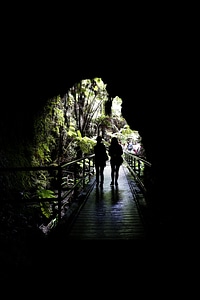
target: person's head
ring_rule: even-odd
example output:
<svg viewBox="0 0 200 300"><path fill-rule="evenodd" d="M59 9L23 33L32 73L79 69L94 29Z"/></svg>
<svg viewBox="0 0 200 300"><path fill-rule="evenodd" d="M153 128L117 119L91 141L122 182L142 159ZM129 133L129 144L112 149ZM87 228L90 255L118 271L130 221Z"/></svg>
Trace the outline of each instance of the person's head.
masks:
<svg viewBox="0 0 200 300"><path fill-rule="evenodd" d="M101 136L97 136L97 140L96 138L97 142L97 143L101 143L102 139L102 137Z"/></svg>
<svg viewBox="0 0 200 300"><path fill-rule="evenodd" d="M118 144L118 139L116 137L112 137L111 142L111 144Z"/></svg>

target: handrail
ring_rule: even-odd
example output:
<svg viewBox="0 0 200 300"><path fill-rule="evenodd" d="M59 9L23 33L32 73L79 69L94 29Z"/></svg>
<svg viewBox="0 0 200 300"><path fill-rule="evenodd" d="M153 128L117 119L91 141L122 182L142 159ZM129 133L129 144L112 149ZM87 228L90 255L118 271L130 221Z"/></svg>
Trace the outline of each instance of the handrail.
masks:
<svg viewBox="0 0 200 300"><path fill-rule="evenodd" d="M63 163L57 166L46 166L24 167L10 167L0 168L0 175L4 173L23 172L27 172L46 171L53 176L53 181L57 183L57 187L50 186L45 190L51 190L55 193L55 197L43 197L41 198L36 195L27 199L23 197L20 202L31 203L37 202L42 203L47 202L52 203L53 209L57 211L56 216L58 223L62 217L62 211L65 210L65 206L70 204L77 197L77 193L82 191L85 186L87 181L90 181L91 177L94 173L94 153L69 162ZM57 207L55 206L57 202Z"/></svg>
<svg viewBox="0 0 200 300"><path fill-rule="evenodd" d="M151 163L144 158L134 154L127 151L124 151L123 156L128 168L131 173L135 178L138 183L142 189L145 194L147 190L145 186L146 174L147 172L146 167L150 167L149 168L153 165Z"/></svg>
<svg viewBox="0 0 200 300"><path fill-rule="evenodd" d="M58 224L66 213L66 206L69 207L76 200L78 196L84 189L87 183L91 182L91 176L95 174L94 161L95 154L90 155L86 156L76 159L72 161L63 163L57 166L46 166L24 167L10 167L0 168L0 176L4 173L10 173L12 177L14 172L32 172L39 172L36 177L40 175L42 171L47 171L48 175L50 174L56 184L51 186L48 186L47 190L53 191L56 197L39 197L37 193L33 195L29 198L22 198L17 200L28 204L39 203L43 203L48 202L52 208L53 214L51 221L54 226ZM124 151L123 157L126 164L130 172L134 177L139 184L143 191L146 192L145 183L145 177L146 167L151 167L151 163L143 158L128 152Z"/></svg>

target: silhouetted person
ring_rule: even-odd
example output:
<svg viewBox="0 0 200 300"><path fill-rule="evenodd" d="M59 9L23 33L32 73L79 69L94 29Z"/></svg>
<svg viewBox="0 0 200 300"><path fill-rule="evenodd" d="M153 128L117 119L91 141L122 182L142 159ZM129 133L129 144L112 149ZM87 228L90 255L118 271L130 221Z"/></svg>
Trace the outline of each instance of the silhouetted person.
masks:
<svg viewBox="0 0 200 300"><path fill-rule="evenodd" d="M106 160L108 160L108 158L106 148L104 144L102 142L102 138L103 137L99 136L97 138L97 143L94 147L95 160L96 178L96 184L99 185L99 178L101 179L100 183L100 187L103 187L104 179L104 169L106 165Z"/></svg>
<svg viewBox="0 0 200 300"><path fill-rule="evenodd" d="M123 160L122 156L123 152L123 150L122 146L118 143L118 139L116 137L112 137L110 146L109 147L108 153L110 157L111 173L111 185L114 185L115 182L116 187L118 184L119 170L121 163L122 165Z"/></svg>

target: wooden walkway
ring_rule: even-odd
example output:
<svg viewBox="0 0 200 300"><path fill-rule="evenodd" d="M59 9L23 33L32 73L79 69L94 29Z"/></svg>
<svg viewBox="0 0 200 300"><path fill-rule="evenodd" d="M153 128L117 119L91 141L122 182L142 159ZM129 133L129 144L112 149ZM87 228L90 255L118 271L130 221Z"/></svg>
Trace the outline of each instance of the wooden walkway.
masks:
<svg viewBox="0 0 200 300"><path fill-rule="evenodd" d="M92 190L73 221L70 227L69 233L66 237L66 240L138 240L144 241L146 238L146 233L145 224L138 206L138 201L145 201L138 187L134 181L125 165L121 166L119 174L119 182L118 186L110 186L111 179L110 175L111 171L109 162L107 162L104 173L105 178L103 188L97 187L94 179ZM139 197L141 199L135 199Z"/></svg>

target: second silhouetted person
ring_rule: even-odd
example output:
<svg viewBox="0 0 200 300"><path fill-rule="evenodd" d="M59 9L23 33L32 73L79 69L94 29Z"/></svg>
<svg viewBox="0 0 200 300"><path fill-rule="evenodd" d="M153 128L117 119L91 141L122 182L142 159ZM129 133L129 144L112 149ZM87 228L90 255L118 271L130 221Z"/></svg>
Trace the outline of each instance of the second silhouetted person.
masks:
<svg viewBox="0 0 200 300"><path fill-rule="evenodd" d="M122 147L119 143L117 138L116 137L112 137L110 146L109 147L108 153L110 157L111 173L111 185L115 185L114 184L117 186L118 184L119 170L121 163L122 165L123 160L122 155L123 155L123 151Z"/></svg>

